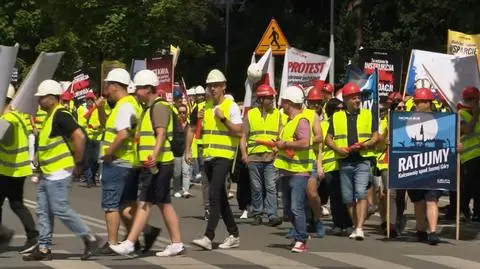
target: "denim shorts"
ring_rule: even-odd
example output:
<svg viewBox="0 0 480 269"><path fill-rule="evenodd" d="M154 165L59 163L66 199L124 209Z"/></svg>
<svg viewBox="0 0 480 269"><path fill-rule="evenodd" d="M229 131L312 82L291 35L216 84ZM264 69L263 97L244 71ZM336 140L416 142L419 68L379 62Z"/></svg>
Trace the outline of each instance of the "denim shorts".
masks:
<svg viewBox="0 0 480 269"><path fill-rule="evenodd" d="M351 204L358 200L362 200L366 199L367 195L368 186L371 179L371 172L370 170L371 166L370 161L366 160L361 161L351 162L341 162L340 167L340 181L341 185L342 199L345 204Z"/></svg>
<svg viewBox="0 0 480 269"><path fill-rule="evenodd" d="M129 168L128 171L129 169L128 177L126 177L125 181L125 185L121 200L122 205L127 202L137 201L137 196L139 181L138 182L141 169L139 168Z"/></svg>
<svg viewBox="0 0 480 269"><path fill-rule="evenodd" d="M104 164L102 172L102 208L106 211L119 211L121 206L122 197L125 187L126 181L130 173L131 168L127 168L114 165L110 164Z"/></svg>

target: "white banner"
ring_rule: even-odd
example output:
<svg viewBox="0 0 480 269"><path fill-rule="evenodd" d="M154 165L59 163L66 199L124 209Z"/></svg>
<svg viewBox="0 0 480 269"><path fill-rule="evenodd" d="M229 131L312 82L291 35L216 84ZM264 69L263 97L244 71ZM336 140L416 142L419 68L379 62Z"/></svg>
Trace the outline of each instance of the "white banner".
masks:
<svg viewBox="0 0 480 269"><path fill-rule="evenodd" d="M476 56L458 56L420 50L412 50L405 88L407 94L412 95L416 87L424 87L431 88L443 95L451 108L456 112L456 105L461 101L462 91L466 86L471 86L480 87L480 82Z"/></svg>
<svg viewBox="0 0 480 269"><path fill-rule="evenodd" d="M59 63L64 53L65 52L46 53L42 52L38 57L34 64L31 68L27 76L22 83L18 90L18 92L12 102L12 107L19 111L32 115L35 115L37 110L38 104L38 97L33 96L37 90L38 85L43 81L52 78Z"/></svg>
<svg viewBox="0 0 480 269"><path fill-rule="evenodd" d="M12 73L16 60L19 47L17 43L16 45L12 47L0 45L0 70L3 70L0 73L0 114L4 113L3 112L6 96L8 88L12 75Z"/></svg>
<svg viewBox="0 0 480 269"><path fill-rule="evenodd" d="M282 95L288 86L295 85L304 85L302 84L310 83L315 80L325 80L329 71L331 63L331 59L328 57L304 51L291 47L286 50L285 59L282 72L282 77L279 102L280 105Z"/></svg>

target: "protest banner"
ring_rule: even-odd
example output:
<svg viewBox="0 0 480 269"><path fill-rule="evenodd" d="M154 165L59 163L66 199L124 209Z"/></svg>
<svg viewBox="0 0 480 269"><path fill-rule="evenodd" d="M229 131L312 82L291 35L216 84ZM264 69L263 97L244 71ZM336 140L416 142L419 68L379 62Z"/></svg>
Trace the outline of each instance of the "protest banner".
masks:
<svg viewBox="0 0 480 269"><path fill-rule="evenodd" d="M413 95L416 88L421 87L432 88L438 100L442 95L453 111L456 111L456 106L461 100L462 89L467 86L473 86L480 87L480 79L478 73L477 61L475 56L458 56L419 50L412 50L405 85L405 90L404 94Z"/></svg>
<svg viewBox="0 0 480 269"><path fill-rule="evenodd" d="M245 83L245 93L243 107L242 113L246 115L249 108L254 106L256 102L257 98L256 93L256 87L261 84L267 84L274 88L275 88L274 75L275 77L274 68L274 57L272 53L272 49L268 49L259 60L256 64L255 60L255 54L253 54L251 60L251 64L255 64L262 70L262 76L259 81L253 81L254 78L247 76Z"/></svg>
<svg viewBox="0 0 480 269"><path fill-rule="evenodd" d="M33 96L37 90L38 85L43 81L52 78L63 55L64 55L64 52L60 52L48 53L42 52L38 57L20 86L15 97L11 103L12 107L19 111L34 116L38 107L38 97Z"/></svg>
<svg viewBox="0 0 480 269"><path fill-rule="evenodd" d="M278 103L279 105L281 102L281 96L288 86L295 85L300 85L311 84L315 80L325 80L330 69L331 59L328 57L304 51L292 47L288 47L286 51L282 74L282 78L280 92L280 97Z"/></svg>
<svg viewBox="0 0 480 269"><path fill-rule="evenodd" d="M76 106L85 102L85 98L88 93L90 92L94 92L92 82L88 73L81 69L75 72L74 75L70 88L68 89L73 95Z"/></svg>
<svg viewBox="0 0 480 269"><path fill-rule="evenodd" d="M14 47L0 45L0 69L4 72L1 72L0 77L0 115L3 111L6 97L9 84L11 80L12 74L16 61L19 46L17 43Z"/></svg>
<svg viewBox="0 0 480 269"><path fill-rule="evenodd" d="M447 53L452 55L463 56L477 56L477 63L480 70L480 56L479 52L480 48L480 34L475 34L471 35L460 32L454 31L449 29L448 32L447 49Z"/></svg>
<svg viewBox="0 0 480 269"><path fill-rule="evenodd" d="M389 187L392 189L414 189L443 190L456 191L457 152L456 150L457 140L457 135L455 131L457 127L456 114L452 113L436 112L429 113L415 112L393 112L390 116L389 134L390 138L389 159Z"/></svg>
<svg viewBox="0 0 480 269"><path fill-rule="evenodd" d="M367 74L371 74L374 72L375 68L378 69L378 92L381 104L385 102L389 94L394 91L399 92L401 91L402 71L402 53L398 51L375 49L363 49L359 51L359 57L358 66Z"/></svg>
<svg viewBox="0 0 480 269"><path fill-rule="evenodd" d="M146 65L147 69L151 70L158 76L160 85L157 88L157 92L165 97L167 101L173 101L173 77L174 79L173 56L171 55L165 55L163 56L151 59L147 59Z"/></svg>

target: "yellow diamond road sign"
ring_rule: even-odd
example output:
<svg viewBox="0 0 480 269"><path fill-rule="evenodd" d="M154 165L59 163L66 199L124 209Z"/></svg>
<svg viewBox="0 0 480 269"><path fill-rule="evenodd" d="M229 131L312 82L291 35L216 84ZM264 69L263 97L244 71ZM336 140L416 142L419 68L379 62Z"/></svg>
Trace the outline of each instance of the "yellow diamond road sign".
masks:
<svg viewBox="0 0 480 269"><path fill-rule="evenodd" d="M255 53L257 55L263 55L271 46L273 55L285 55L285 51L288 46L288 42L286 38L275 19L272 19L269 24L259 43L256 48Z"/></svg>

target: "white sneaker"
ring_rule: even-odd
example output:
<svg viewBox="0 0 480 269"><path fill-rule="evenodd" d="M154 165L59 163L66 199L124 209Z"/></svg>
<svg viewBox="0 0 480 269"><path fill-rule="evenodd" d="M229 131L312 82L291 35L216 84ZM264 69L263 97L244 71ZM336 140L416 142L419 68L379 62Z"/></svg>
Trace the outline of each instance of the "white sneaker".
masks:
<svg viewBox="0 0 480 269"><path fill-rule="evenodd" d="M196 174L195 178L198 180L202 178L202 177L201 173L197 173L199 174Z"/></svg>
<svg viewBox="0 0 480 269"><path fill-rule="evenodd" d="M116 245L109 245L110 249L111 249L116 253L120 255L129 256L134 252L134 243L131 242L127 240L124 241Z"/></svg>
<svg viewBox="0 0 480 269"><path fill-rule="evenodd" d="M176 249L171 246L173 245L168 245L164 250L160 252L156 252L155 256L156 255L158 257L171 257L181 255L183 255L185 251L185 249L183 245L181 248Z"/></svg>
<svg viewBox="0 0 480 269"><path fill-rule="evenodd" d="M349 239L355 239L356 237L356 230L357 229L353 230L351 234L349 235Z"/></svg>
<svg viewBox="0 0 480 269"><path fill-rule="evenodd" d="M325 205L323 205L322 208L322 216L329 216L330 214L330 212L327 206Z"/></svg>
<svg viewBox="0 0 480 269"><path fill-rule="evenodd" d="M364 233L362 229L356 229L355 233L356 234L355 239L355 240L359 241L363 241L364 239Z"/></svg>
<svg viewBox="0 0 480 269"><path fill-rule="evenodd" d="M228 199L231 199L235 197L235 195L231 192L229 192L228 195Z"/></svg>
<svg viewBox="0 0 480 269"><path fill-rule="evenodd" d="M231 235L225 239L223 243L219 245L219 248L222 249L238 248L240 243L240 241L239 237L235 237L232 235Z"/></svg>
<svg viewBox="0 0 480 269"><path fill-rule="evenodd" d="M192 195L192 194L187 191L184 191L183 194L183 198L187 199L193 196Z"/></svg>
<svg viewBox="0 0 480 269"><path fill-rule="evenodd" d="M181 192L176 192L174 195L175 198L180 198L183 196L179 193Z"/></svg>
<svg viewBox="0 0 480 269"><path fill-rule="evenodd" d="M201 247L206 250L212 250L212 242L208 237L204 236L204 237L200 239L196 239L192 241L192 243L200 247Z"/></svg>
<svg viewBox="0 0 480 269"><path fill-rule="evenodd" d="M240 219L248 219L248 210L244 210L241 216L240 215Z"/></svg>

